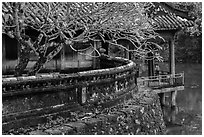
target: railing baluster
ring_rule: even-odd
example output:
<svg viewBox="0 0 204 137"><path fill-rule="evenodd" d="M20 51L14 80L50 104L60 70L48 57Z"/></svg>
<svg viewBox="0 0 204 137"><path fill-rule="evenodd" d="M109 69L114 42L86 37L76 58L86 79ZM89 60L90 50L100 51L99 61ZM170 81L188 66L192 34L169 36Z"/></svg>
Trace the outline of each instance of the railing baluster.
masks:
<svg viewBox="0 0 204 137"><path fill-rule="evenodd" d="M167 87L167 86L171 87L172 86L179 86L184 85L184 72L178 74L172 75L174 74L164 75L153 76L145 77L141 77L139 81L138 82L143 85L146 86L152 87L153 89L153 87L157 88L161 87L162 88L163 86Z"/></svg>
<svg viewBox="0 0 204 137"><path fill-rule="evenodd" d="M182 85L184 85L184 72L182 72Z"/></svg>

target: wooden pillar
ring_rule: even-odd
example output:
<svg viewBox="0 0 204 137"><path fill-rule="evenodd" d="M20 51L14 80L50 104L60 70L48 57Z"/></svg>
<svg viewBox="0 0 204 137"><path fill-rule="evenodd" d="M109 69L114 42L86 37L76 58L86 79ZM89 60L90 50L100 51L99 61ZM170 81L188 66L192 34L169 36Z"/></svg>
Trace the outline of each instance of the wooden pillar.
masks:
<svg viewBox="0 0 204 137"><path fill-rule="evenodd" d="M93 57L93 69L99 68L100 66L99 65L100 63L97 57ZM95 49L99 49L101 46L101 42L99 41L94 41L94 47ZM95 50L94 55L94 56L98 56L98 55Z"/></svg>
<svg viewBox="0 0 204 137"><path fill-rule="evenodd" d="M153 60L148 60L148 76L154 76L154 60L152 59ZM152 53L148 53L148 57L152 57L154 55Z"/></svg>
<svg viewBox="0 0 204 137"><path fill-rule="evenodd" d="M2 34L2 60L3 62L6 61L6 52L5 45L6 47L5 43L6 45L5 40L6 35L4 34Z"/></svg>
<svg viewBox="0 0 204 137"><path fill-rule="evenodd" d="M170 60L170 66L169 64L170 68L169 66L170 69L170 73L173 75L175 75L175 47L173 37L170 41L169 47L170 51L169 54L170 52L170 58L169 56ZM176 107L176 101L177 91L172 91L171 94L171 105L172 107Z"/></svg>
<svg viewBox="0 0 204 137"><path fill-rule="evenodd" d="M107 42L102 42L102 46L101 44L102 48L103 48L107 51L104 52L104 54L109 55L109 43Z"/></svg>
<svg viewBox="0 0 204 137"><path fill-rule="evenodd" d="M132 60L132 54L133 53L129 52L129 60Z"/></svg>
<svg viewBox="0 0 204 137"><path fill-rule="evenodd" d="M169 43L169 52L170 66L169 64L170 68L169 66L170 72L171 74L175 74L175 49L174 42L173 38L172 38Z"/></svg>
<svg viewBox="0 0 204 137"><path fill-rule="evenodd" d="M92 57L93 61L93 69L97 68L96 67L96 57ZM94 48L96 48L96 46L97 42L95 40L94 42ZM96 52L94 50L93 56L96 56Z"/></svg>
<svg viewBox="0 0 204 137"><path fill-rule="evenodd" d="M65 46L64 44L61 52L61 58L60 65L61 63L60 67L60 70L64 70L65 66L65 50L64 46Z"/></svg>
<svg viewBox="0 0 204 137"><path fill-rule="evenodd" d="M163 113L164 113L164 109L166 102L165 93L161 93L157 94L159 95L161 105Z"/></svg>
<svg viewBox="0 0 204 137"><path fill-rule="evenodd" d="M163 110L163 106L164 107L166 103L165 102L165 93L161 93L157 94L159 95L161 106Z"/></svg>

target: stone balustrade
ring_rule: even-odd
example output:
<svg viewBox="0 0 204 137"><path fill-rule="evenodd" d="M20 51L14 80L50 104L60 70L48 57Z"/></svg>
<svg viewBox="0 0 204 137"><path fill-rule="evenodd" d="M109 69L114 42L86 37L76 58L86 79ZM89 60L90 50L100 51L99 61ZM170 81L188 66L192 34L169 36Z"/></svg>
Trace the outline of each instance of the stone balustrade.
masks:
<svg viewBox="0 0 204 137"><path fill-rule="evenodd" d="M62 74L58 73L46 74L39 74L35 76L9 77L3 75L2 82L2 101L3 105L2 110L2 122L3 130L8 130L14 128L18 128L24 126L30 126L45 122L46 117L52 115L57 115L61 113L67 116L71 111L75 111L82 106L90 106L90 104L96 104L108 107L111 103L125 95L131 93L136 87L137 70L136 64L129 60L121 58L110 58L114 62L121 62L121 66L117 67L87 71L70 74Z"/></svg>

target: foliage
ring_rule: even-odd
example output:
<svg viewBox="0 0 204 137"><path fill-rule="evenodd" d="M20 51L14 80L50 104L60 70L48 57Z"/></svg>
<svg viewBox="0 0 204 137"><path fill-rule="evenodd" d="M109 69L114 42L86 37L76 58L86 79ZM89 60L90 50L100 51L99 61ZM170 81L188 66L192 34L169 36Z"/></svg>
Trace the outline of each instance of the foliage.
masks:
<svg viewBox="0 0 204 137"><path fill-rule="evenodd" d="M196 34L193 34L187 30L182 30L184 31L180 31L177 35L177 38L175 42L175 58L176 62L185 63L202 63L202 35L197 36L197 32ZM163 47L161 51L160 52L161 57L162 55L164 62L169 61L169 47L168 43L167 43L162 46Z"/></svg>
<svg viewBox="0 0 204 137"><path fill-rule="evenodd" d="M195 24L194 26L182 31L178 34L178 39L175 44L180 46L176 46L176 60L179 62L188 62L201 63L202 61L202 3L200 2L176 2L177 6L182 9L187 10L189 11L189 15L195 18Z"/></svg>
<svg viewBox="0 0 204 137"><path fill-rule="evenodd" d="M134 52L136 56L145 57L148 53L154 51L150 45L154 45L159 48L159 45L153 42L148 42L148 40L157 36L147 21L148 19L143 13L144 9L143 7L144 3L135 3L125 2L121 3L117 2L96 2L92 3L88 2L69 2L65 3L55 2L51 2L47 3L43 2L29 2L22 3L4 2L2 7L3 23L3 32L12 37L16 38L21 44L21 49L27 49L26 55L32 50L39 58L38 62L34 65L32 74L37 73L41 68L43 64L49 61L61 50L63 45L70 46L74 50L75 50L72 45L76 42L99 41L107 42L131 52ZM134 46L134 50L129 50L123 45L116 43L120 38L130 40ZM25 32L29 28L36 31L38 35L33 37ZM55 47L47 53L49 47ZM94 49L100 55L99 49ZM22 62L26 60L22 56ZM26 62L22 66L26 67ZM27 57L27 62L29 61L29 57Z"/></svg>
<svg viewBox="0 0 204 137"><path fill-rule="evenodd" d="M178 35L178 39L177 39L175 48L176 60L178 62L188 62L201 63L202 61L202 35L197 36L197 34L192 35L191 32L187 31L183 30L185 31L181 31Z"/></svg>
<svg viewBox="0 0 204 137"><path fill-rule="evenodd" d="M202 3L200 2L174 2L175 6L180 9L188 11L189 16L193 17L195 20L195 25L193 27L187 28L187 31L192 35L196 35L198 36L202 34Z"/></svg>

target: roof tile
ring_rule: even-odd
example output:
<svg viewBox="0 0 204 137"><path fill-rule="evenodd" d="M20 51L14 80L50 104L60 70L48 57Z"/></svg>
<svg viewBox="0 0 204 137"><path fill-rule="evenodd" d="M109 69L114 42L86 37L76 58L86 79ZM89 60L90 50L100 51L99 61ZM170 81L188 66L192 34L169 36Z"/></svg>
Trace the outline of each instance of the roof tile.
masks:
<svg viewBox="0 0 204 137"><path fill-rule="evenodd" d="M160 3L155 3L157 4L156 6L152 3L154 5L146 5L149 6L147 13L150 15L151 20L150 24L152 24L153 28L156 30L176 30L181 29L187 27L192 27L194 24L194 22L178 15L175 14L178 14L173 12L175 11L173 10L166 9L165 5L163 8L162 3L160 6ZM179 12L183 12L184 11L179 11ZM178 8L177 11L178 12ZM183 14L185 14L184 12Z"/></svg>

